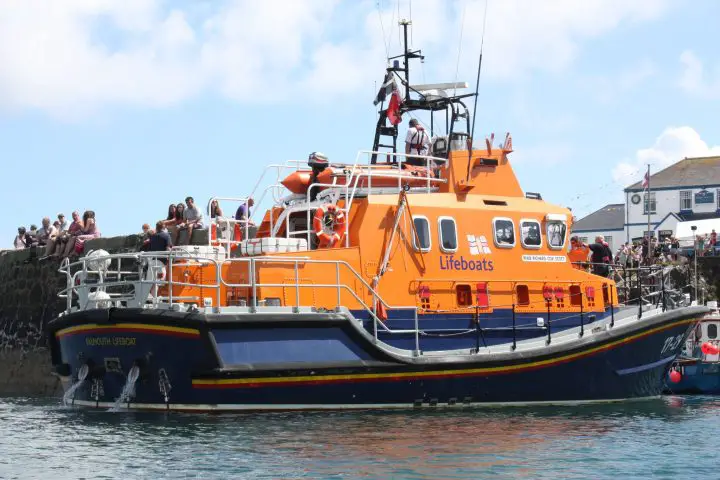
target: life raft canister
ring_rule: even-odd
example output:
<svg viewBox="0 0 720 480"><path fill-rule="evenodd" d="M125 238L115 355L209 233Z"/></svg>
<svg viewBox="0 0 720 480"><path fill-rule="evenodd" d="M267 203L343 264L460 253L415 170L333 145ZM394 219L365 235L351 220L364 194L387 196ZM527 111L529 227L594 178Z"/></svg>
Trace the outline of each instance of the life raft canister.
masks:
<svg viewBox="0 0 720 480"><path fill-rule="evenodd" d="M332 248L339 245L347 230L347 225L345 213L335 205L331 204L326 204L316 209L313 219L313 228L319 240L319 248Z"/></svg>

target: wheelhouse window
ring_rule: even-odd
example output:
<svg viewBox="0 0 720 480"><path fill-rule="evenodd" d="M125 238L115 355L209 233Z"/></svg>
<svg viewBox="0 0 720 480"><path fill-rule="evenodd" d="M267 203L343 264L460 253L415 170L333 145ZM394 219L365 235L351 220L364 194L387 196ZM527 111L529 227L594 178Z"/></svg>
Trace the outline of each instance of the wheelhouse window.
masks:
<svg viewBox="0 0 720 480"><path fill-rule="evenodd" d="M520 224L521 228L521 242L524 248L535 249L541 248L542 243L541 226L538 220L521 220Z"/></svg>
<svg viewBox="0 0 720 480"><path fill-rule="evenodd" d="M494 233L495 243L498 247L505 248L511 248L515 246L515 239L514 224L512 220L507 218L496 218L493 223L494 227Z"/></svg>
<svg viewBox="0 0 720 480"><path fill-rule="evenodd" d="M457 251L457 232L455 220L450 217L440 217L438 220L438 228L440 244L440 247L443 252L451 253Z"/></svg>
<svg viewBox="0 0 720 480"><path fill-rule="evenodd" d="M426 252L430 250L431 246L431 242L429 222L426 217L418 216L413 217L413 222L415 231L413 237L413 246L417 251Z"/></svg>
<svg viewBox="0 0 720 480"><path fill-rule="evenodd" d="M547 238L548 246L552 249L561 249L564 247L566 235L566 231L567 227L565 222L561 221L553 220L547 222Z"/></svg>
<svg viewBox="0 0 720 480"><path fill-rule="evenodd" d="M707 326L707 335L708 339L716 339L718 335L718 329L717 325L713 323L709 323Z"/></svg>
<svg viewBox="0 0 720 480"><path fill-rule="evenodd" d="M679 192L680 202L680 210L685 211L692 210L692 191L688 190L684 190Z"/></svg>

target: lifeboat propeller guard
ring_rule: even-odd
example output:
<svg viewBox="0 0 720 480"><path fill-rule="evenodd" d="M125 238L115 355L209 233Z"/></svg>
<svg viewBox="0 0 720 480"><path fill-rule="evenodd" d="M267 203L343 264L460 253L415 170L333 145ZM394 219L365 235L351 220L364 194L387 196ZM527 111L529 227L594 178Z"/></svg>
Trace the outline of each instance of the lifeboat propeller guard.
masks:
<svg viewBox="0 0 720 480"><path fill-rule="evenodd" d="M313 219L313 228L319 241L319 248L333 248L339 246L347 231L347 224L345 212L333 204L326 204L316 209Z"/></svg>

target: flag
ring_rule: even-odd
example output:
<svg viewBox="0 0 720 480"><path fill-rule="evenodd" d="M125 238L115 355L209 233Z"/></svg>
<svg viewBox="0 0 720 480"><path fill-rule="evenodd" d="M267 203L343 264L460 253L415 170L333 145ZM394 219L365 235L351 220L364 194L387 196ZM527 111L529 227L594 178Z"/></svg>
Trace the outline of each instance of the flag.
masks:
<svg viewBox="0 0 720 480"><path fill-rule="evenodd" d="M645 175L643 179L642 184L643 189L647 189L649 186L650 181L649 174L649 170Z"/></svg>
<svg viewBox="0 0 720 480"><path fill-rule="evenodd" d="M400 107L402 100L400 96L399 91L395 88L392 93L388 106L387 113L387 117L392 125L398 125L402 120L402 114L400 111Z"/></svg>
<svg viewBox="0 0 720 480"><path fill-rule="evenodd" d="M377 105L385 100L387 96L392 94L397 88L393 75L390 71L386 75L373 103Z"/></svg>

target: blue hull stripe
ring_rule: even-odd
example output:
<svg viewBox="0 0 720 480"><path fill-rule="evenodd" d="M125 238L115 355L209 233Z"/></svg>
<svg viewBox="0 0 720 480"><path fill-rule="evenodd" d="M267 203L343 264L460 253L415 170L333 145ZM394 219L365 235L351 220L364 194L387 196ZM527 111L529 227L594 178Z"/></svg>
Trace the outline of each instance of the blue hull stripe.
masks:
<svg viewBox="0 0 720 480"><path fill-rule="evenodd" d="M616 373L621 376L640 372L658 367L665 364L669 363L675 360L676 354L651 363L635 367L625 369L617 370Z"/></svg>

